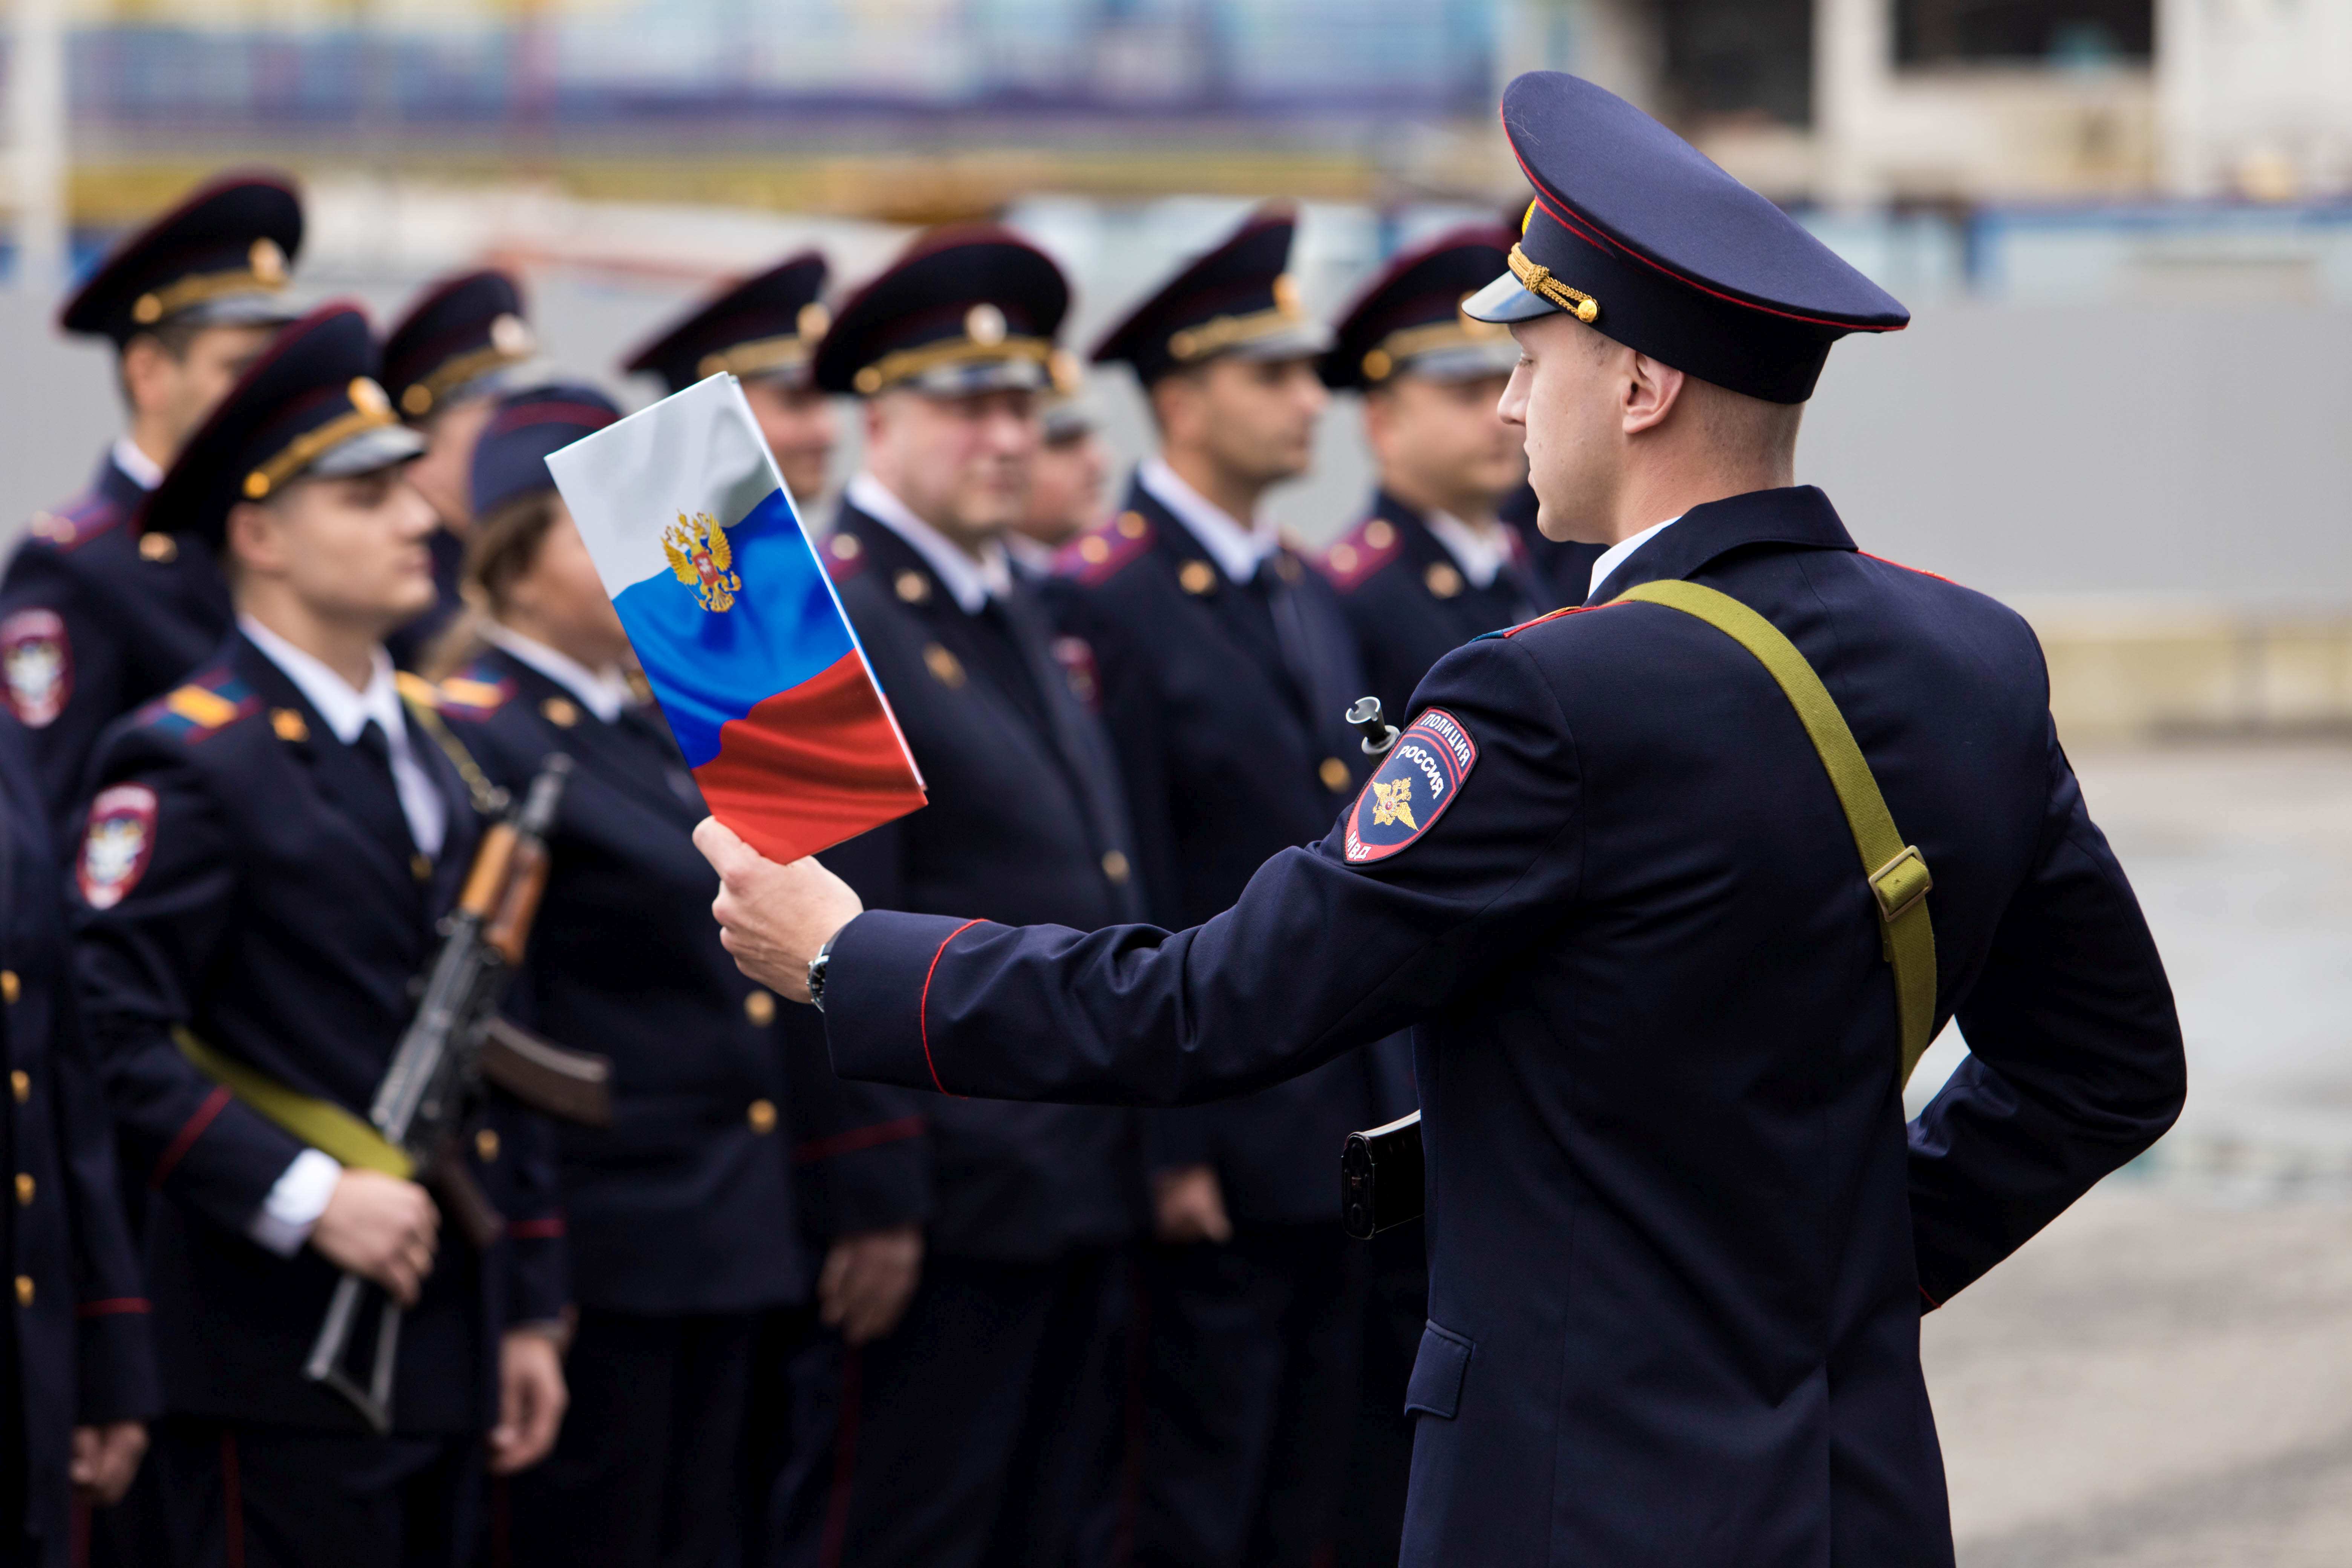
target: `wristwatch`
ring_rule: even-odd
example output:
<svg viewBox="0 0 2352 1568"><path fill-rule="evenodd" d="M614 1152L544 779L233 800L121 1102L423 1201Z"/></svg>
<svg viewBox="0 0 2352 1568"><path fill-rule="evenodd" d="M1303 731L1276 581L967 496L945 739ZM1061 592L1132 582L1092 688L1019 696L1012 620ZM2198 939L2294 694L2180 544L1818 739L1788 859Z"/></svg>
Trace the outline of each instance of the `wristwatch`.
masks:
<svg viewBox="0 0 2352 1568"><path fill-rule="evenodd" d="M821 1013L824 1007L824 992L828 967L835 939L828 939L807 965L806 981L811 1004Z"/></svg>

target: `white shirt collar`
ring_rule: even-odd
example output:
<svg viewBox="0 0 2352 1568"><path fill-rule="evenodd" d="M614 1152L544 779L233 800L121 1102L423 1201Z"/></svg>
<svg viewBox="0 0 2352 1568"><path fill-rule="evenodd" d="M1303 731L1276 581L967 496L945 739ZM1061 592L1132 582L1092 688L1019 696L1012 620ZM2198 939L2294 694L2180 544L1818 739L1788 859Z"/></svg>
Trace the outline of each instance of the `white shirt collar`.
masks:
<svg viewBox="0 0 2352 1568"><path fill-rule="evenodd" d="M1278 548L1279 537L1272 524L1258 520L1246 526L1193 489L1159 456L1147 458L1137 469L1139 481L1192 532L1229 580L1238 584L1251 581L1264 562Z"/></svg>
<svg viewBox="0 0 2352 1568"><path fill-rule="evenodd" d="M985 543L976 559L919 517L870 472L861 471L852 478L844 492L844 500L890 529L920 554L966 615L978 615L990 598L1005 596L1013 587L1010 568L1003 543L993 541Z"/></svg>
<svg viewBox="0 0 2352 1568"><path fill-rule="evenodd" d="M342 677L310 653L298 647L249 616L240 615L237 622L244 635L291 680L340 742L348 746L355 743L370 721L377 722L385 736L395 789L415 845L429 857L438 855L446 836L447 804L414 752L391 661L381 645L373 650L371 681L363 690L354 690Z"/></svg>
<svg viewBox="0 0 2352 1568"><path fill-rule="evenodd" d="M111 458L116 467L143 490L152 491L162 481L165 471L127 436L117 437L111 449Z"/></svg>
<svg viewBox="0 0 2352 1568"><path fill-rule="evenodd" d="M1512 557L1509 534L1501 524L1492 522L1481 529L1440 510L1425 514L1426 524L1471 584L1482 590L1491 585Z"/></svg>
<svg viewBox="0 0 2352 1568"><path fill-rule="evenodd" d="M1678 516L1665 520L1611 546L1593 564L1588 587L1588 600L1595 594L1612 572L1643 545L1679 520Z"/></svg>
<svg viewBox="0 0 2352 1568"><path fill-rule="evenodd" d="M487 640L566 689L603 722L614 723L635 698L633 692L617 669L593 670L557 649L496 622L486 622L481 630Z"/></svg>

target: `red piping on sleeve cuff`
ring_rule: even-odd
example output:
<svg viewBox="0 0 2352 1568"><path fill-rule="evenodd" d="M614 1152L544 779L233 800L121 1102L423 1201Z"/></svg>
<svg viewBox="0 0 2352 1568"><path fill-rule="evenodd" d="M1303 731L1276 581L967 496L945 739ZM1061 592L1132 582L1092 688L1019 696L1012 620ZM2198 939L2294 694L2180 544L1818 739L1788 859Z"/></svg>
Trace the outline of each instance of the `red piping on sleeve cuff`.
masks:
<svg viewBox="0 0 2352 1568"><path fill-rule="evenodd" d="M232 1098L231 1091L225 1086L215 1087L183 1126L157 1161L150 1176L150 1187L160 1191L165 1180L196 1141L226 1107Z"/></svg>
<svg viewBox="0 0 2352 1568"><path fill-rule="evenodd" d="M982 921L976 918L965 921L943 939L928 969L919 1005L919 1029L927 1068L939 1092L952 1098L966 1098L946 1090L937 1071L928 1039L928 996L938 963L949 944L965 931Z"/></svg>
<svg viewBox="0 0 2352 1568"><path fill-rule="evenodd" d="M1918 1286L1918 1293L1927 1303L1929 1310L1939 1310L1944 1303L1938 1300L1927 1293L1923 1286Z"/></svg>
<svg viewBox="0 0 2352 1568"><path fill-rule="evenodd" d="M561 1237L566 1234L566 1222L562 1216L547 1217L509 1222L507 1235L513 1240L533 1240Z"/></svg>
<svg viewBox="0 0 2352 1568"><path fill-rule="evenodd" d="M917 1114L857 1128L797 1144L792 1152L794 1164L809 1164L923 1134L925 1121Z"/></svg>
<svg viewBox="0 0 2352 1568"><path fill-rule="evenodd" d="M98 1300L78 1303L75 1309L75 1316L80 1320L90 1320L107 1316L125 1314L146 1314L152 1311L151 1302L142 1298L114 1298Z"/></svg>

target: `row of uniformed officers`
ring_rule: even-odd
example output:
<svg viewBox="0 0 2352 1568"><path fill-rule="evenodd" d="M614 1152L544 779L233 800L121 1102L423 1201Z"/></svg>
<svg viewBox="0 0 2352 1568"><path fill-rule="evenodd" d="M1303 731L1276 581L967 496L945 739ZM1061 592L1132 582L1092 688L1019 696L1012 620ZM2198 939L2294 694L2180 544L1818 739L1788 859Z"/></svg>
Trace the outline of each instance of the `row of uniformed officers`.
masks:
<svg viewBox="0 0 2352 1568"><path fill-rule="evenodd" d="M716 879L688 837L704 811L542 459L618 415L594 386L542 377L515 283L480 271L433 289L381 343L355 307L284 305L303 216L288 184L248 176L212 185L114 251L64 310L64 329L112 343L127 419L86 495L33 521L0 589L5 855L6 1235L16 1301L0 1358L23 1424L1 1424L0 1561L223 1564L1305 1564L1394 1562L1409 1441L1401 1409L1426 1289L1417 1226L1365 1247L1340 1236L1335 1161L1344 1135L1413 1108L1402 1036L1240 1098L1172 1111L1013 1104L835 1080L814 1020L742 979L709 917ZM1397 259L1330 330L1304 312L1286 271L1292 219L1270 209L1179 270L1095 349L1142 383L1160 441L1105 520L1105 459L1058 336L1069 291L1052 259L1003 229L935 231L836 304L814 254L730 287L628 362L672 388L733 372L803 507L824 491L841 395L858 399L864 465L842 492L821 551L929 788L930 805L825 857L872 905L1019 923L1194 925L1225 909L1270 855L1322 837L1369 768L1343 710L1370 690L1396 716L1430 664L1471 637L1585 598L1598 548L1545 543L1533 531L1518 438L1494 412L1517 347L1459 306L1503 268L1509 231L1464 230ZM574 759L541 917L509 1007L545 1036L613 1061L613 1125L563 1128L493 1099L465 1149L506 1230L478 1253L413 1182L337 1161L271 1109L289 1096L365 1114L493 801L560 751ZM339 1270L358 1272L408 1305L391 1435L376 1436L300 1368ZM1362 522L1313 560L1260 517L1265 492L1301 473L1333 390L1359 392L1381 486Z"/></svg>

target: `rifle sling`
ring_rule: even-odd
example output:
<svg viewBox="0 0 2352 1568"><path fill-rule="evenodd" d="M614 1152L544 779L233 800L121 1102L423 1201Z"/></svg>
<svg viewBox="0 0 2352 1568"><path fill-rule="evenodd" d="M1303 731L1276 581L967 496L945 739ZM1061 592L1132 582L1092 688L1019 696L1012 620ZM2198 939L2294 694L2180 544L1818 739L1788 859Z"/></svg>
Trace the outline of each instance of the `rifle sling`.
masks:
<svg viewBox="0 0 2352 1568"><path fill-rule="evenodd" d="M1674 579L1640 584L1617 599L1654 603L1688 614L1730 637L1763 665L1788 698L1821 760L1847 819L1881 924L1883 952L1894 973L1902 1053L1902 1083L1908 1080L1933 1037L1937 999L1937 962L1927 896L1933 883L1924 857L1900 835L1867 762L1833 700L1800 650L1762 616L1728 595L1700 584Z"/></svg>
<svg viewBox="0 0 2352 1568"><path fill-rule="evenodd" d="M180 1050L200 1070L255 1112L310 1147L320 1150L347 1167L365 1168L408 1180L415 1175L414 1163L402 1149L389 1142L370 1122L331 1100L299 1092L253 1067L211 1047L184 1026L175 1026L172 1033Z"/></svg>

